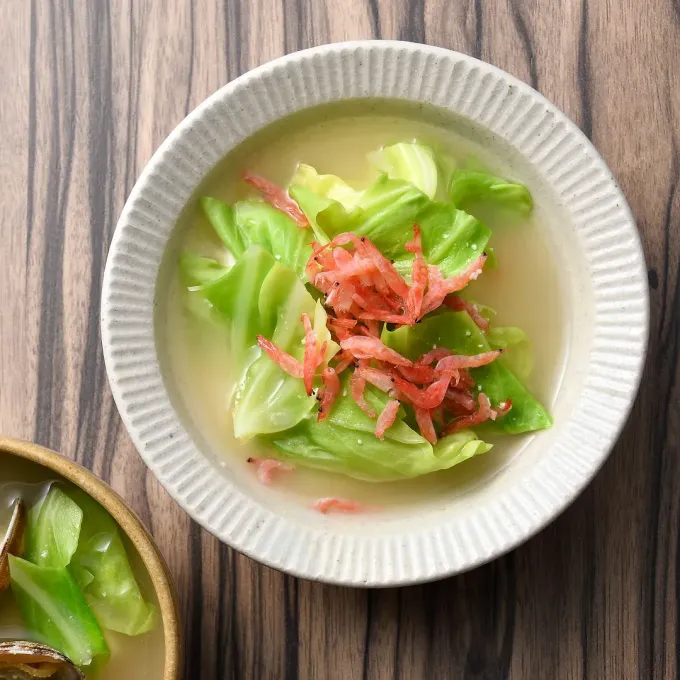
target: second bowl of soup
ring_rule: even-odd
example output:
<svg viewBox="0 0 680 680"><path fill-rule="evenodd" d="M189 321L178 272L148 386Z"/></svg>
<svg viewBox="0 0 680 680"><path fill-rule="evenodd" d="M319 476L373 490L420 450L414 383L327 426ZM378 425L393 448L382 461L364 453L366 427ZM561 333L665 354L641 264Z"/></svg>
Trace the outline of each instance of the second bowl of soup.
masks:
<svg viewBox="0 0 680 680"><path fill-rule="evenodd" d="M102 482L88 472L55 453L31 444L4 439L0 440L0 677L111 680L125 677L131 680L176 680L179 676L179 641L177 613L167 570L150 536L123 502Z"/></svg>

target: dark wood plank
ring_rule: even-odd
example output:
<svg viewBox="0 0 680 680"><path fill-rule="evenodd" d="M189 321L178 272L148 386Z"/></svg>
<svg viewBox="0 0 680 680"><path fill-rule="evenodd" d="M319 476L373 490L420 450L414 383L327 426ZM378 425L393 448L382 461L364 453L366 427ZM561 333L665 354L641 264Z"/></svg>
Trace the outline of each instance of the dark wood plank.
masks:
<svg viewBox="0 0 680 680"><path fill-rule="evenodd" d="M190 0L4 0L5 19L0 26L0 79L4 92L0 107L0 210L2 234L0 241L0 431L60 449L111 482L151 527L167 557L178 586L187 642L187 679L257 678L370 680L424 678L523 679L675 678L679 672L678 605L680 481L678 397L680 208L680 5L674 0L555 0L348 0L342 3L314 0L194 2ZM157 146L186 113L220 85L248 69L283 53L330 41L370 37L397 38L437 44L485 58L535 86L578 122L603 153L628 197L640 227L648 259L652 304L652 334L645 380L632 418L607 464L587 491L549 528L510 555L461 577L409 589L362 592L299 581L258 565L228 549L189 521L147 472L120 423L107 386L99 339L98 310L104 261L116 219L137 176Z"/></svg>

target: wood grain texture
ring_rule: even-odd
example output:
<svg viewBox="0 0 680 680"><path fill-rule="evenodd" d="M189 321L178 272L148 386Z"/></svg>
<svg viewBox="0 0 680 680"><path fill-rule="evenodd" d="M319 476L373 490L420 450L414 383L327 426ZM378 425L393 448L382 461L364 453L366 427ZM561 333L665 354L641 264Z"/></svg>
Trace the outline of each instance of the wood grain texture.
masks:
<svg viewBox="0 0 680 680"><path fill-rule="evenodd" d="M389 0L88 0L4 0L0 36L0 230L0 431L61 450L109 481L130 503L156 535L177 582L186 635L188 679L407 680L425 678L485 680L670 679L680 674L680 588L680 422L679 399L680 297L680 3L676 0ZM641 231L648 261L652 308L650 351L642 389L631 418L611 458L586 492L552 526L511 554L463 576L420 587L368 592L305 583L265 568L230 550L191 522L147 472L119 421L107 384L100 345L98 312L103 266L115 223L134 181L156 147L188 111L225 82L256 65L290 51L330 41L372 37L408 39L449 47L489 61L535 86L579 124L603 154L626 193Z"/></svg>

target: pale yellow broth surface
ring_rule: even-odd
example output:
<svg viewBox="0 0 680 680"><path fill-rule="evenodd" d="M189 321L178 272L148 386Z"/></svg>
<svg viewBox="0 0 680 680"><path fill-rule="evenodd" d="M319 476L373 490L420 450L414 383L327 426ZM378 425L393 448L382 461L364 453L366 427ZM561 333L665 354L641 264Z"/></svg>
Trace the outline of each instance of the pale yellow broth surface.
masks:
<svg viewBox="0 0 680 680"><path fill-rule="evenodd" d="M246 168L285 186L299 161L315 166L320 173L335 173L359 189L378 176L367 161L367 153L390 143L418 139L462 163L472 156L500 174L505 170L502 159L490 158L484 149L455 134L437 119L412 108L391 116L378 104L372 112L353 105L298 116L258 134L233 151L208 178L197 195L210 195L229 202L253 195L240 177ZM554 262L554 255L540 224L532 222L509 225L488 223L495 230L491 242L500 261L499 269L486 271L474 285L474 298L498 310L497 325L516 325L526 330L533 344L535 367L528 386L549 409L555 398L566 358L561 288ZM268 456L267 451L257 451L233 439L227 410L231 391L229 352L221 333L198 321L184 307L175 262L170 263L173 271L162 294L165 298L159 340L167 357L168 376L186 423L201 448L218 458L231 475L250 485L254 473L244 461L250 455ZM336 495L380 505L406 505L445 496L471 486L499 470L525 446L532 435L495 437L493 451L447 471L407 481L377 484L305 469L282 477L266 492L308 503L321 496ZM228 255L195 203L183 215L172 259L182 248L227 262Z"/></svg>

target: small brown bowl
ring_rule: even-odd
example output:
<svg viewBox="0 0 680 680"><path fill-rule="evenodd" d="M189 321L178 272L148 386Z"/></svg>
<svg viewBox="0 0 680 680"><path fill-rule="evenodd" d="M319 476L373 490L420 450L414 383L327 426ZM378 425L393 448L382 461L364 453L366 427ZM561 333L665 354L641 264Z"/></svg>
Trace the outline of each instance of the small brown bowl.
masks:
<svg viewBox="0 0 680 680"><path fill-rule="evenodd" d="M140 520L119 495L105 483L88 470L53 451L32 443L0 436L0 455L8 454L31 461L57 474L82 489L110 513L137 550L148 573L157 598L163 626L163 634L165 649L164 680L179 680L182 650L177 599L167 565L152 537Z"/></svg>

